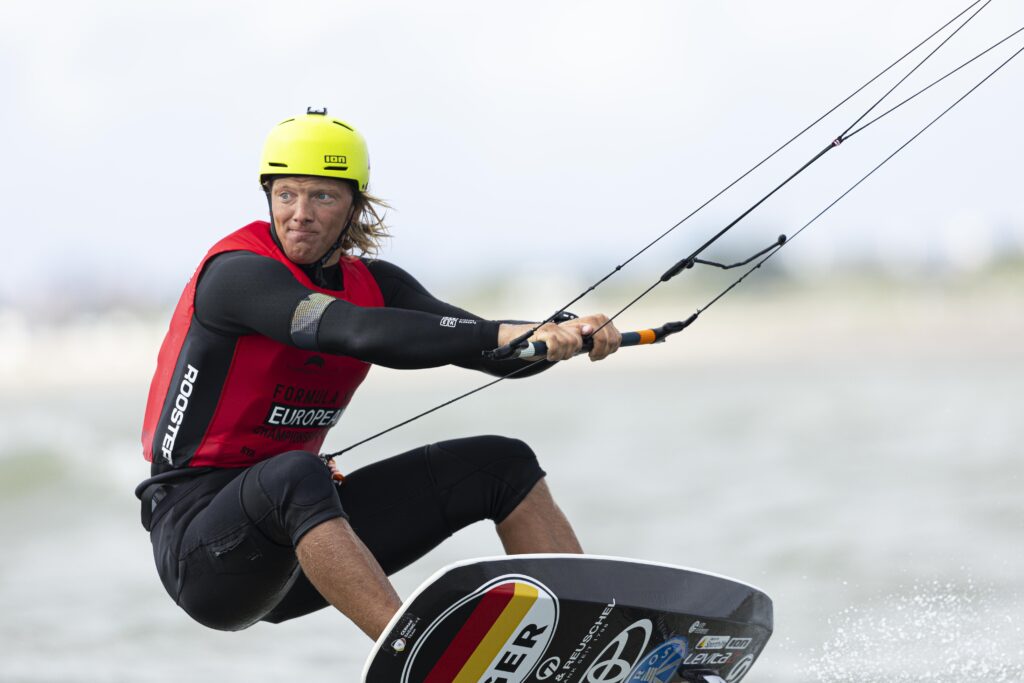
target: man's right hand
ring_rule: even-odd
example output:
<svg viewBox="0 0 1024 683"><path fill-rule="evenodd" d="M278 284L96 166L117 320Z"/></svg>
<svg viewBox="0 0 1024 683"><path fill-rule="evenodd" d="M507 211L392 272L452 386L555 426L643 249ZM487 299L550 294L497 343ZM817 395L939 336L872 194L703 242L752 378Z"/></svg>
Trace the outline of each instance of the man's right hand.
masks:
<svg viewBox="0 0 1024 683"><path fill-rule="evenodd" d="M561 326L554 323L547 323L538 329L527 341L534 342L539 341L547 344L547 355L543 358L552 362L570 359L582 349L583 339L577 327ZM521 335L530 331L535 326L531 324L514 324L502 323L499 328L498 345L501 346L509 343ZM541 360L542 357L533 357L528 360Z"/></svg>

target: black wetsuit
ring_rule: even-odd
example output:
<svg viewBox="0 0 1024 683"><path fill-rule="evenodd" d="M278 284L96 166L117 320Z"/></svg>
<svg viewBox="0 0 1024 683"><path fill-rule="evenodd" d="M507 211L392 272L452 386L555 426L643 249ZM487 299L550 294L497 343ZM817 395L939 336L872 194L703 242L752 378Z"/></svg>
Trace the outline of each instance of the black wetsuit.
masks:
<svg viewBox="0 0 1024 683"><path fill-rule="evenodd" d="M520 441L493 435L439 442L394 456L350 473L342 486L335 485L326 466L315 454L292 450L239 470L202 467L168 471L153 468L156 476L139 485L137 493L143 500L143 520L151 535L158 572L170 596L197 621L213 628L235 631L259 621L280 622L321 608L328 604L301 573L294 548L307 531L332 518L345 517L389 575L413 562L457 530L482 519L503 520L544 475L531 449ZM338 300L325 307L315 339L318 351L351 355L372 363L399 368L417 368L453 364L494 374L508 374L518 363L486 361L479 352L496 346L498 325L434 298L411 275L384 261L364 261L383 293L385 308L363 308ZM236 336L257 333L291 345L290 323L297 304L311 293L280 262L248 252L229 252L211 259L200 278L195 299L196 321L217 335ZM304 269L324 289L344 290L340 268ZM438 315L477 320L479 324L439 331ZM536 374L550 365L542 360L518 375Z"/></svg>

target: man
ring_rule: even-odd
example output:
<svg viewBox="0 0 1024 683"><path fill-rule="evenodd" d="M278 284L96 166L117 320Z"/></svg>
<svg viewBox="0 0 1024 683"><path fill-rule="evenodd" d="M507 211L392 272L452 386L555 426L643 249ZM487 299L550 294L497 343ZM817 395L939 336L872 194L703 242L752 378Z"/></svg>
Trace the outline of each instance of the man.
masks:
<svg viewBox="0 0 1024 683"><path fill-rule="evenodd" d="M266 139L259 178L270 205L271 223L255 222L218 241L205 257L182 293L160 353L148 400L142 436L145 457L152 463L152 476L137 487L160 578L171 597L194 619L214 629L238 630L260 621L281 622L332 604L375 640L402 604L386 577L419 558L457 530L482 519L492 519L507 553L582 552L572 528L552 498L534 453L523 442L490 435L438 442L367 466L342 478L316 455L328 430L336 423L372 364L411 369L452 364L501 375L525 362L486 361L481 354L530 330L532 325L488 321L436 299L406 272L387 262L354 256L352 252L372 253L386 231L377 209L384 204L368 193L369 167L364 138L349 125L319 110L280 123ZM548 357L520 374L529 376L579 352L584 339L608 320L597 314L541 327L531 339L547 343ZM599 360L616 351L622 338L610 323L593 335L592 359Z"/></svg>

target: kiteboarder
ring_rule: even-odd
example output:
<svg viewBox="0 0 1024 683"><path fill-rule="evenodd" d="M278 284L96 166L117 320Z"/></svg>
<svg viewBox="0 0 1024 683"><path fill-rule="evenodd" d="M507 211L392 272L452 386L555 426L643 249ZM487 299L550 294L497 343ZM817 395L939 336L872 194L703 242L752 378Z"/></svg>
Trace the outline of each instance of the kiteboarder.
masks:
<svg viewBox="0 0 1024 683"><path fill-rule="evenodd" d="M259 180L270 206L271 222L256 221L217 241L200 263L178 302L160 352L148 399L142 435L144 455L151 463L151 476L138 486L144 526L150 533L158 573L170 597L195 620L214 629L238 630L260 621L280 623L332 604L375 640L402 603L386 576L417 560L457 530L483 519L493 520L506 553L582 552L574 531L552 497L534 452L522 441L496 436L472 436L425 445L356 470L345 476L317 455L327 433L338 421L372 364L412 370L452 364L493 374L533 375L581 351L585 337L592 337L591 360L601 360L618 349L621 334L600 314L543 324L530 339L547 343L547 357L537 362L488 360L481 354L533 329L531 324L487 320L435 298L405 270L373 257L385 231L382 202L368 192L369 164L364 138L350 124L313 109L276 125L264 145ZM212 182L198 173L188 182L201 190Z"/></svg>

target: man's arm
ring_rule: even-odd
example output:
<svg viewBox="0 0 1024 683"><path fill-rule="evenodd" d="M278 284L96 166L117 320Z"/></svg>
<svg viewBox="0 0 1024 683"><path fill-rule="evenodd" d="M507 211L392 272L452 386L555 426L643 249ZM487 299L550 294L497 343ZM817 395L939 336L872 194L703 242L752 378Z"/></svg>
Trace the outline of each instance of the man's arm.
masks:
<svg viewBox="0 0 1024 683"><path fill-rule="evenodd" d="M246 252L229 252L215 257L207 264L198 283L195 303L197 320L209 329L228 335L261 334L285 344L322 352L350 356L382 366L405 369L434 367L452 363L470 366L479 359L482 350L493 348L497 343L499 324L462 314L454 326L442 325L442 318L450 315L445 311L419 310L394 307L361 307L303 287L285 266L273 259Z"/></svg>
<svg viewBox="0 0 1024 683"><path fill-rule="evenodd" d="M429 313L458 320L472 320L482 324L489 322L470 312L438 299L431 294L411 275L399 267L385 261L364 259L365 264L378 283L384 296L386 306ZM453 363L461 367L482 371L495 376L501 376L529 365L513 378L532 376L549 368L554 364L546 361L497 361L486 359L479 353L474 357ZM494 343L485 348L489 350L497 347L499 343L495 334ZM521 321L500 321L499 322L517 323Z"/></svg>

